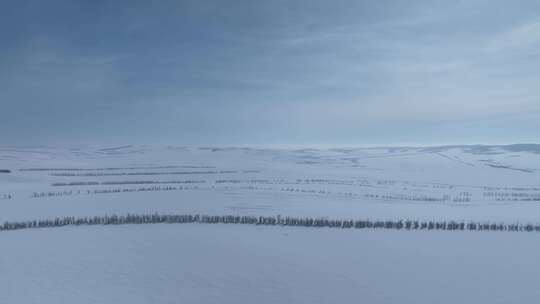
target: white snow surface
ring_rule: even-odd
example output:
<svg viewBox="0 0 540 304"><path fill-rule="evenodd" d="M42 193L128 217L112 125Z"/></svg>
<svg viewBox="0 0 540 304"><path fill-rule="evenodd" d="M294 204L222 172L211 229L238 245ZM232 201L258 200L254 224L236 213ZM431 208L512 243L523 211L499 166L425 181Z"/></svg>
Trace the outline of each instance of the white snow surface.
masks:
<svg viewBox="0 0 540 304"><path fill-rule="evenodd" d="M106 227L72 227L0 232L0 303L332 303L343 300L372 303L531 303L540 297L535 281L540 269L537 255L540 245L537 234L500 232L382 231L191 224L161 224ZM0 222L68 216L86 216L134 213L163 213L308 216L338 218L466 220L500 222L540 222L540 148L536 145L470 146L325 149L294 149L136 146L65 148L36 147L0 148L0 170L12 171L0 174Z"/></svg>

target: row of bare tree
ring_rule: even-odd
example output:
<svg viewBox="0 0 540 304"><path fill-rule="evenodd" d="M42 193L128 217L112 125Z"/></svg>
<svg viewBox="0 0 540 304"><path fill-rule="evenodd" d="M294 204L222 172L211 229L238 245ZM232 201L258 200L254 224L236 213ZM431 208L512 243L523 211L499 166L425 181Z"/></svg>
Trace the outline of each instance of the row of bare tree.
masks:
<svg viewBox="0 0 540 304"><path fill-rule="evenodd" d="M383 221L365 220L352 220L300 217L264 216L207 215L173 214L159 214L143 214L111 215L88 217L59 217L51 219L11 222L6 222L0 226L0 231L71 226L111 225L173 223L231 224L242 224L276 226L291 226L328 228L359 229L381 229L404 230L435 230L458 231L491 231L540 232L540 225L513 223L515 224L445 221L392 220Z"/></svg>

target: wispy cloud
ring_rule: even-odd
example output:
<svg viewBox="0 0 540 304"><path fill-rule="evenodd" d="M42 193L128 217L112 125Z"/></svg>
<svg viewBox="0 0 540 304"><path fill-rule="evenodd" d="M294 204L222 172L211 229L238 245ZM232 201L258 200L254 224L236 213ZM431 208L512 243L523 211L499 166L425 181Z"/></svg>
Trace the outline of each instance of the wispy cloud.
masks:
<svg viewBox="0 0 540 304"><path fill-rule="evenodd" d="M538 48L540 45L540 21L533 21L515 26L500 34L495 36L493 40L488 44L488 49L492 51L500 51L522 49L529 49L535 47L535 51L538 52Z"/></svg>

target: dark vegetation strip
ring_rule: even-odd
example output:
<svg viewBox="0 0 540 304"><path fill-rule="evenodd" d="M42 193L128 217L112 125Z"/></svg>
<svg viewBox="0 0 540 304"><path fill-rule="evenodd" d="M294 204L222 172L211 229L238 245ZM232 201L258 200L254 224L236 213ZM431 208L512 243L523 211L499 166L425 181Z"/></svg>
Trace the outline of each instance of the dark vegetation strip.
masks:
<svg viewBox="0 0 540 304"><path fill-rule="evenodd" d="M194 169L205 169L216 168L211 166L199 166L185 165L181 166L173 165L167 166L158 166L122 167L117 167L95 168L27 168L19 169L19 171L35 171L39 172L44 171L52 171L50 172L59 171L109 171L128 170L161 169L177 169L181 168Z"/></svg>
<svg viewBox="0 0 540 304"><path fill-rule="evenodd" d="M524 232L540 232L540 224L535 225L516 223L512 224L480 222L434 221L400 220L375 221L371 220L351 220L301 217L263 216L206 215L174 214L159 214L129 214L120 216L116 215L111 215L88 217L59 217L50 219L10 222L6 222L0 226L0 231L58 227L67 226L121 225L130 224L187 223L216 224L242 224L249 225L282 226L317 227L349 229L373 229L404 230L408 231L417 230L473 231L501 231Z"/></svg>
<svg viewBox="0 0 540 304"><path fill-rule="evenodd" d="M87 177L110 176L141 176L164 175L182 175L205 174L224 174L247 173L257 173L260 171L252 170L245 170L241 171L235 170L224 170L220 171L183 171L145 172L132 172L110 173L53 173L49 174L50 176L71 177L80 176Z"/></svg>
<svg viewBox="0 0 540 304"><path fill-rule="evenodd" d="M6 169L0 169L0 173L11 173L11 171Z"/></svg>
<svg viewBox="0 0 540 304"><path fill-rule="evenodd" d="M534 171L533 170L517 168L512 167L503 165L487 164L487 166L494 168L507 169L512 170L529 173L534 173Z"/></svg>
<svg viewBox="0 0 540 304"><path fill-rule="evenodd" d="M121 193L144 192L169 191L199 190L199 186L196 185L190 186L184 184L179 186L164 186L164 187L153 185L144 187L132 188L123 188L101 189L95 189L92 191L88 190L79 190L75 191L71 190L67 191L47 192L34 192L31 197L32 198L60 197L64 196L79 195L84 194L88 195L93 194L116 194Z"/></svg>
<svg viewBox="0 0 540 304"><path fill-rule="evenodd" d="M97 182L93 181L85 182L59 182L50 184L53 186L87 186L108 185L133 185L156 184L201 184L207 182L203 180L185 180L181 181L175 180L177 181L113 181Z"/></svg>

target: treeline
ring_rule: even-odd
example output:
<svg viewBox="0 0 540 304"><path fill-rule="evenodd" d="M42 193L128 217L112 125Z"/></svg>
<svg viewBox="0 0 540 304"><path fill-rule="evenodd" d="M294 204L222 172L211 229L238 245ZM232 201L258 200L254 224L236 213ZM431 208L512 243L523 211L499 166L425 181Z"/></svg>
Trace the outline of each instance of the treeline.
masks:
<svg viewBox="0 0 540 304"><path fill-rule="evenodd" d="M199 186L195 185L196 186L165 186L163 187L159 186L155 186L132 188L112 188L108 189L82 190L73 191L73 190L42 192L36 192L32 193L31 198L41 198L56 197L76 195L108 194L117 193L144 192L171 191L198 190Z"/></svg>
<svg viewBox="0 0 540 304"><path fill-rule="evenodd" d="M512 192L493 192L489 191L491 192L485 192L483 193L484 197L497 200L498 201L540 201L540 193Z"/></svg>
<svg viewBox="0 0 540 304"><path fill-rule="evenodd" d="M257 173L260 171L252 170L246 170L242 171L234 170L227 170L217 171L211 170L213 171L174 171L152 172L131 172L109 173L65 173L67 172L59 173L50 173L49 176L68 177L90 177L113 176L141 176L164 175L182 175L205 174L225 174L248 173Z"/></svg>
<svg viewBox="0 0 540 304"><path fill-rule="evenodd" d="M129 170L133 170L156 169L176 169L180 168L195 169L203 169L216 168L211 166L196 166L186 165L182 166L172 165L167 166L153 166L131 167L116 167L94 168L25 168L18 170L23 172L26 171L30 172L35 171L33 172L53 171L51 172L58 171L106 171Z"/></svg>
<svg viewBox="0 0 540 304"><path fill-rule="evenodd" d="M11 173L11 171L7 169L0 169L0 173Z"/></svg>
<svg viewBox="0 0 540 304"><path fill-rule="evenodd" d="M484 191L540 191L540 187L486 187L488 186L482 188L484 188Z"/></svg>
<svg viewBox="0 0 540 304"><path fill-rule="evenodd" d="M352 181L342 180L316 179L297 179L294 181L288 181L281 179L270 180L266 179L253 179L249 180L233 179L219 179L214 182L217 185L238 184L245 184L250 185L242 189L255 190L272 190L271 188L254 186L252 185L291 185L288 187L284 187L276 190L288 192L297 192L315 194L333 194L351 197L361 197L369 199L409 201L434 202L440 202L467 203L472 201L472 193L464 190L455 196L448 194L443 194L440 196L412 193L399 193L395 194L377 193L358 193L350 191L345 191L317 189L306 189L295 187L293 185L332 185L358 187L370 187L370 183L356 183ZM399 182L394 181L377 181L377 186L393 186ZM452 186L434 184L433 189L452 189ZM414 187L420 187L419 185L413 184ZM411 184L408 181L403 184Z"/></svg>
<svg viewBox="0 0 540 304"><path fill-rule="evenodd" d="M309 194L326 195L337 195L341 196L352 197L381 200L411 201L430 202L470 202L471 200L470 196L462 196L452 197L448 195L444 195L441 197L435 197L426 195L412 194L387 194L383 193L379 194L369 193L361 193L330 190L318 189L308 189L291 187L281 188L276 188L257 186L248 186L241 186L236 189L251 190L256 190L273 191L271 190L286 192L305 193ZM226 185L224 189L229 189ZM230 189L235 189L231 187Z"/></svg>
<svg viewBox="0 0 540 304"><path fill-rule="evenodd" d="M243 183L248 184L276 184L280 185L285 184L289 185L314 184L341 185L350 186L355 186L355 181L343 180L317 179L298 179L294 180L276 179L223 179L219 179L214 182L217 184L224 184L226 183L239 184Z"/></svg>
<svg viewBox="0 0 540 304"><path fill-rule="evenodd" d="M120 215L111 215L88 217L59 217L52 219L11 222L6 222L0 225L0 231L71 226L118 225L134 224L183 223L263 225L268 226L289 226L323 228L364 229L414 230L474 231L501 231L524 232L540 232L540 224L535 225L515 223L516 224L445 221L393 220L382 221L364 220L353 220L301 217L263 216L206 215L174 214L157 214L134 214Z"/></svg>
<svg viewBox="0 0 540 304"><path fill-rule="evenodd" d="M93 181L83 182L58 182L50 184L53 186L86 186L109 185L131 185L154 184L198 184L207 183L203 180L174 180L172 181L113 181L97 182Z"/></svg>

